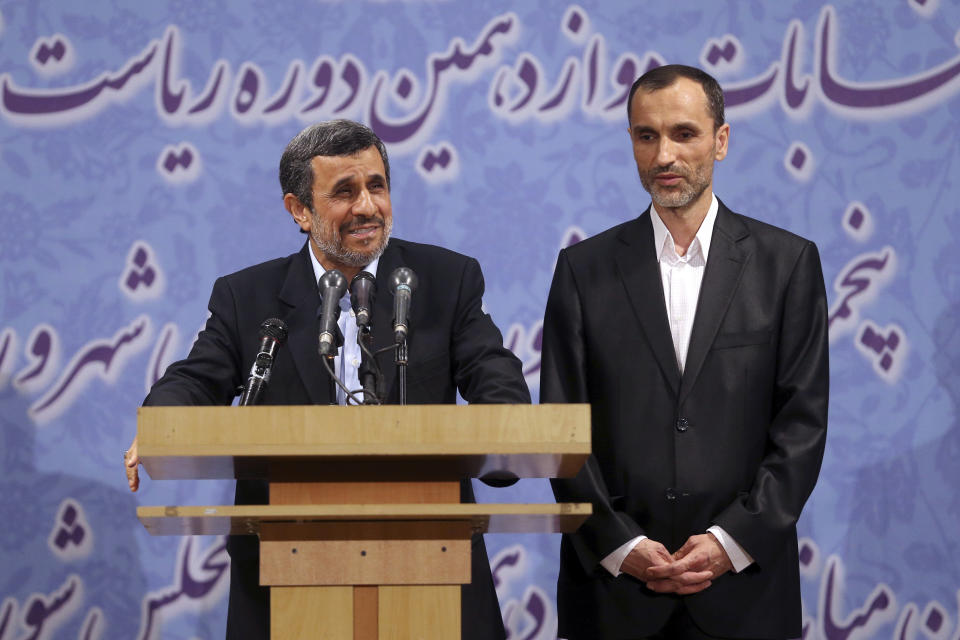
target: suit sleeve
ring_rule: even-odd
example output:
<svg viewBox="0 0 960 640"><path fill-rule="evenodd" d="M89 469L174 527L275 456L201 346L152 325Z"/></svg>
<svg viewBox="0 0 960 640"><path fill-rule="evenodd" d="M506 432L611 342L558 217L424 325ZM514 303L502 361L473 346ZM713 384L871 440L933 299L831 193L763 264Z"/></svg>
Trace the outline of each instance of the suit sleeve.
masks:
<svg viewBox="0 0 960 640"><path fill-rule="evenodd" d="M580 293L565 249L559 255L544 317L542 349L540 403L591 403L588 383L587 361L588 355ZM591 573L600 569L600 561L627 541L644 534L642 528L624 512L615 510L596 458L591 454L577 476L571 479L552 479L551 483L557 502L590 502L593 506L593 515L585 521L575 533L568 535L586 572ZM600 426L594 420L593 431Z"/></svg>
<svg viewBox="0 0 960 640"><path fill-rule="evenodd" d="M159 405L195 406L202 405L229 405L236 395L236 390L241 383L239 341L236 325L236 299L228 283L223 277L215 282L208 307L210 314L204 328L199 334L186 359L171 364L160 379L154 384L143 405Z"/></svg>
<svg viewBox="0 0 960 640"><path fill-rule="evenodd" d="M828 314L825 290L819 255L814 243L807 243L801 252L790 277L785 294L778 349L771 422L769 427L767 451L756 473L751 491L741 495L713 520L728 533L762 566L771 563L783 549L784 535L792 531L804 505L815 485L821 465L826 438L829 381Z"/></svg>
<svg viewBox="0 0 960 640"><path fill-rule="evenodd" d="M482 298L484 290L484 281L479 263L471 257L465 262L456 301L456 313L451 340L454 381L463 398L471 403L529 404L531 399L524 377L520 360L509 350L504 347L502 335L489 315L482 310Z"/></svg>

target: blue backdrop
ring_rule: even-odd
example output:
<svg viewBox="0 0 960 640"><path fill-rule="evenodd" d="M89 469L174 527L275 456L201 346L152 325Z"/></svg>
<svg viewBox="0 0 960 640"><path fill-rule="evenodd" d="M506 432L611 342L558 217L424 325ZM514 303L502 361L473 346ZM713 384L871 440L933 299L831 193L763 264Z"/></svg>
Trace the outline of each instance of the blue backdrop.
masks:
<svg viewBox="0 0 960 640"><path fill-rule="evenodd" d="M215 276L298 250L303 239L282 206L276 166L285 143L308 122L346 116L371 124L390 145L396 236L445 246L479 258L487 277L486 303L537 392L541 319L557 249L643 212L649 201L636 176L625 121L625 92L634 78L651 65L675 61L702 66L719 77L727 93L732 148L715 176L716 192L731 208L812 238L821 250L830 303L832 378L829 439L821 478L800 522L806 638L960 638L960 464L958 353L960 349L960 185L960 0L851 0L614 2L398 1L366 2L227 0L153 2L0 0L0 517L0 638L222 638L228 563L221 538L152 538L134 518L136 504L221 504L231 501L231 483L146 482L137 496L127 492L119 455L135 433L136 406L166 365L184 355L206 318L206 301ZM554 639L557 536L492 535L487 540L510 639ZM545 481L525 481L510 490L480 490L484 501L551 500Z"/></svg>

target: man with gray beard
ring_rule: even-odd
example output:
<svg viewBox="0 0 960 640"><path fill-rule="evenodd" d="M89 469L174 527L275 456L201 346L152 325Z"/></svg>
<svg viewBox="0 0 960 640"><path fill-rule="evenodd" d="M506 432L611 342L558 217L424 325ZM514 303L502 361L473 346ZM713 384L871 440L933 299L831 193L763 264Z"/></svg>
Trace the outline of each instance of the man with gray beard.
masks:
<svg viewBox="0 0 960 640"><path fill-rule="evenodd" d="M593 454L576 478L552 481L558 502L593 502L595 512L576 533L563 535L558 590L559 634L568 640L626 639L795 638L802 634L796 520L818 477L826 435L828 388L827 304L816 245L788 232L730 211L712 192L713 165L726 157L731 127L724 121L723 92L715 79L697 68L671 64L648 71L634 83L628 98L628 129L641 182L653 204L640 216L560 252L547 304L542 341L541 402L589 402L592 412Z"/></svg>
<svg viewBox="0 0 960 640"><path fill-rule="evenodd" d="M374 348L394 345L389 277L401 265L415 271L420 282L409 318L408 404L455 403L457 390L470 403L530 403L519 359L504 347L501 333L482 309L483 279L477 260L444 249L390 238L392 223L389 162L383 142L366 126L343 119L308 126L289 143L281 158L279 174L285 208L309 239L298 253L249 268L216 280L209 303L210 317L187 358L170 366L148 394L143 405L230 405L257 354L259 325L267 318L280 318L288 327L287 346L278 354L261 404L286 405L330 404L328 378L318 354L318 281L330 268L340 270L349 283L361 270L375 275L377 290L372 316ZM231 536L227 546L232 559L227 638L269 638L269 589L259 586L259 547L255 536ZM482 535L473 537L471 583L462 587L462 639L503 640L505 634ZM357 335L347 297L341 303L341 330L349 337L335 359L335 367L351 389L356 389L361 356L349 334ZM269 492L265 481L237 480L236 504L267 504ZM393 377L393 350L381 355L387 403L398 403L398 387ZM136 438L125 458L130 490L139 486ZM461 482L461 501L473 501L472 486Z"/></svg>

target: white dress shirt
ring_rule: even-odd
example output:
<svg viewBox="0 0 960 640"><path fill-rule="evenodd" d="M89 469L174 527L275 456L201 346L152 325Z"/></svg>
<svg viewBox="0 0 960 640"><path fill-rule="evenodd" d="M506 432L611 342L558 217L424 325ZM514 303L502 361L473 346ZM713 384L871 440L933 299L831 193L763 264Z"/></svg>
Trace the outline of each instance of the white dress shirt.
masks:
<svg viewBox="0 0 960 640"><path fill-rule="evenodd" d="M692 242L683 256L677 254L675 242L655 206L651 205L651 219L656 250L658 257L670 330L679 370L683 373L699 295L719 205L715 195L711 195L710 207ZM734 572L738 573L751 564L754 560L730 535L716 524L706 530L715 537L726 552L732 563ZM600 564L613 575L618 577L623 562L632 549L647 536L641 535L625 543L603 559Z"/></svg>
<svg viewBox="0 0 960 640"><path fill-rule="evenodd" d="M361 350L357 341L358 329L355 319L355 314L352 308L349 287L340 301L341 312L338 321L338 325L344 340L344 345L338 351L334 359L334 369L340 379L349 390L354 391L361 388L358 371L361 363ZM314 254L311 246L310 255L317 282L326 271ZM376 276L379 257L362 269ZM338 386L337 391L337 402L342 405L346 403L346 394ZM357 397L362 400L363 394L358 392Z"/></svg>

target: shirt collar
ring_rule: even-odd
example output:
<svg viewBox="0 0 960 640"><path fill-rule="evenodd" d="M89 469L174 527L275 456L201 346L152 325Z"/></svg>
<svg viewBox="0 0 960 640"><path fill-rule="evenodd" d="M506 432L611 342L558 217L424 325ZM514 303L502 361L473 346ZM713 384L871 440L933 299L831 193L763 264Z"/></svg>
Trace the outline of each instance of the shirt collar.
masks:
<svg viewBox="0 0 960 640"><path fill-rule="evenodd" d="M707 213L696 234L687 253L695 252L695 245L698 244L705 264L707 260L718 210L718 201L715 195L711 192L711 203ZM668 230L654 204L652 203L650 216L653 228L656 256L660 259L663 254L664 244L669 240L671 247L669 255L675 255L675 249L673 249L673 239Z"/></svg>

